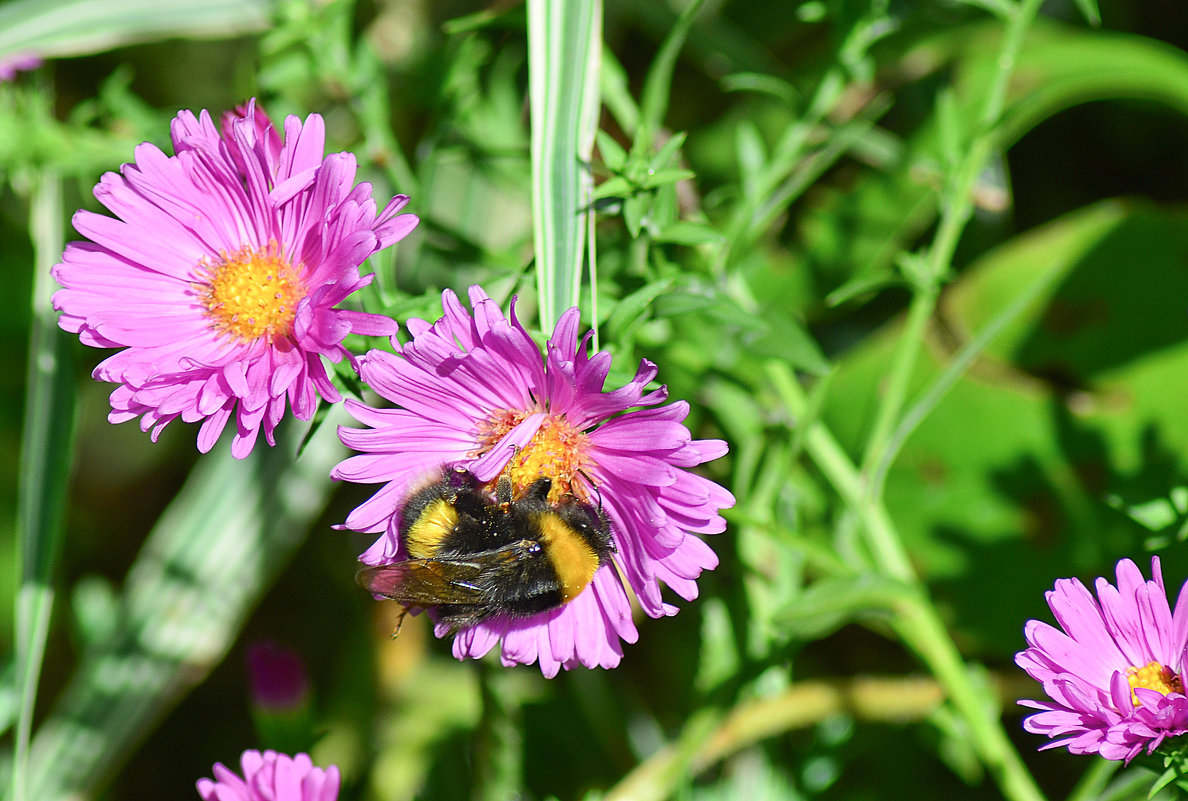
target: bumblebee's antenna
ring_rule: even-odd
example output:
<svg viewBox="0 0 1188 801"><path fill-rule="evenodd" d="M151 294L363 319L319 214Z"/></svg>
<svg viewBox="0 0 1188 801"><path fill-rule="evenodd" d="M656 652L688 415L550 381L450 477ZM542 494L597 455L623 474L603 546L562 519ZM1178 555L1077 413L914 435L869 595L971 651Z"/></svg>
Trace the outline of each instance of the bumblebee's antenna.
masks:
<svg viewBox="0 0 1188 801"><path fill-rule="evenodd" d="M585 469L579 468L578 472L584 477L598 498L598 504L597 508L600 513L602 510L602 500L601 491L599 486Z"/></svg>

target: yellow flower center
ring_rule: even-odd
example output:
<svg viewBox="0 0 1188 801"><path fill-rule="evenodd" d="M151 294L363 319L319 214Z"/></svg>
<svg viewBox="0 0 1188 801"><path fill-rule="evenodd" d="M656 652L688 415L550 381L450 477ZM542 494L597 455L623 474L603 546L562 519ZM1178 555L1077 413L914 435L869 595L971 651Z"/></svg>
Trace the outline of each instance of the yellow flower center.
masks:
<svg viewBox="0 0 1188 801"><path fill-rule="evenodd" d="M207 316L216 330L245 342L264 337L270 340L291 335L297 303L307 294L300 271L289 264L274 242L259 252L245 248L233 254L223 254L221 261L213 266L206 265L207 280L200 288L200 296Z"/></svg>
<svg viewBox="0 0 1188 801"><path fill-rule="evenodd" d="M563 415L548 415L530 442L518 450L506 466L504 473L512 483L513 491L517 495L541 477L549 477L553 481L548 500L554 502L566 495L578 495L575 477L587 462L588 439L585 433L572 427ZM508 432L533 412L503 410L497 412L480 427L481 452L486 451Z"/></svg>
<svg viewBox="0 0 1188 801"><path fill-rule="evenodd" d="M1164 695L1171 693L1183 693L1183 686L1181 677L1170 668L1162 665L1158 661L1153 661L1141 668L1129 667L1126 671L1129 683L1132 689L1132 702L1135 707L1139 706L1140 702L1134 689L1139 687L1154 690Z"/></svg>

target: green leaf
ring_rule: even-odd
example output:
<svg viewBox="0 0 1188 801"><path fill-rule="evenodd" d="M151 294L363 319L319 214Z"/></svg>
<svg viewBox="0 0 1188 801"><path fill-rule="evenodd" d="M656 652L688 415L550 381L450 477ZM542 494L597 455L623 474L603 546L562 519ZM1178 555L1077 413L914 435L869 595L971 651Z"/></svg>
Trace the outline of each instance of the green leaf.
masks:
<svg viewBox="0 0 1188 801"><path fill-rule="evenodd" d="M1127 504L1115 495L1106 499L1109 504L1151 531L1160 531L1172 525L1184 515L1185 509L1174 501L1177 495L1182 499L1185 487L1174 487L1169 494L1173 497L1161 497L1133 504Z"/></svg>
<svg viewBox="0 0 1188 801"><path fill-rule="evenodd" d="M1043 120L1062 110L1080 103L1115 98L1139 98L1162 103L1188 116L1188 54L1163 42L1131 34L1068 28L1052 24L1035 26L1022 52L1002 125L1004 143L1013 142Z"/></svg>
<svg viewBox="0 0 1188 801"><path fill-rule="evenodd" d="M17 720L18 710L18 697L15 685L15 665L11 657L3 661L3 666L0 670L0 736L7 734Z"/></svg>
<svg viewBox="0 0 1188 801"><path fill-rule="evenodd" d="M642 178L639 185L644 189L651 189L675 183L679 181L691 179L695 177L695 173L690 170L684 169L665 169L654 172L651 172Z"/></svg>
<svg viewBox="0 0 1188 801"><path fill-rule="evenodd" d="M79 640L87 647L99 645L108 641L115 635L119 627L120 611L116 593L110 581L101 576L92 575L81 578L71 591L70 606Z"/></svg>
<svg viewBox="0 0 1188 801"><path fill-rule="evenodd" d="M800 93L792 84L774 76L760 73L740 72L725 76L721 81L722 89L727 92L746 91L770 95L782 102L790 105L800 99Z"/></svg>
<svg viewBox="0 0 1188 801"><path fill-rule="evenodd" d="M644 195L638 194L632 194L624 199L622 212L627 230L632 238L638 238L642 230L643 220L646 210L647 202Z"/></svg>
<svg viewBox="0 0 1188 801"><path fill-rule="evenodd" d="M701 645L696 682L699 691L705 693L730 680L738 671L741 661L737 645L737 636L732 627L729 610L722 598L706 598L700 609L701 621Z"/></svg>
<svg viewBox="0 0 1188 801"><path fill-rule="evenodd" d="M1075 0L1078 9L1082 14L1090 25L1097 27L1101 25L1102 19L1097 0Z"/></svg>
<svg viewBox="0 0 1188 801"><path fill-rule="evenodd" d="M611 197L625 197L633 192L633 184L626 178L622 176L614 176L599 185L592 195L592 200L599 200Z"/></svg>
<svg viewBox="0 0 1188 801"><path fill-rule="evenodd" d="M793 368L820 376L827 374L832 366L815 339L799 320L791 316L768 314L762 318L768 329L763 335L750 344L750 348L756 355L773 357L785 360Z"/></svg>
<svg viewBox="0 0 1188 801"><path fill-rule="evenodd" d="M864 574L859 576L820 579L811 584L800 596L790 601L787 606L777 617L777 622L788 635L807 640L819 639L852 621L874 617L889 618L901 603L911 599L916 589L901 582L875 574Z"/></svg>
<svg viewBox="0 0 1188 801"><path fill-rule="evenodd" d="M960 0L966 4L987 11L1002 20L1008 20L1015 12L1017 7L1009 0Z"/></svg>
<svg viewBox="0 0 1188 801"><path fill-rule="evenodd" d="M753 198L762 182L762 175L767 159L765 146L757 127L750 120L741 120L736 128L736 152L744 196Z"/></svg>
<svg viewBox="0 0 1188 801"><path fill-rule="evenodd" d="M1161 773L1153 783L1147 795L1148 800L1154 798L1157 793L1179 778L1179 773L1175 766L1167 768L1162 774Z"/></svg>
<svg viewBox="0 0 1188 801"><path fill-rule="evenodd" d="M691 29L693 20L704 4L704 0L691 0L687 5L668 33L646 76L641 102L640 123L636 139L636 148L643 153L651 150L651 137L662 128L668 105L670 88L677 57Z"/></svg>
<svg viewBox="0 0 1188 801"><path fill-rule="evenodd" d="M680 131L669 137L665 142L647 162L647 171L651 173L663 170L676 158L687 137L686 132Z"/></svg>
<svg viewBox="0 0 1188 801"><path fill-rule="evenodd" d="M612 341L620 339L631 335L632 331L644 318L655 298L668 291L674 283L674 279L666 278L646 285L624 297L615 304L614 310L607 319L605 324L607 335Z"/></svg>
<svg viewBox="0 0 1188 801"><path fill-rule="evenodd" d="M699 311L707 311L720 320L728 320L752 330L762 330L762 323L756 320L754 314L741 308L733 298L710 285L689 279L657 298L653 310L656 317L663 317L687 314Z"/></svg>
<svg viewBox="0 0 1188 801"><path fill-rule="evenodd" d="M689 246L695 246L712 243L721 243L725 241L725 236L709 224L690 221L677 221L668 226L655 236L654 240L659 243L668 243Z"/></svg>
<svg viewBox="0 0 1188 801"><path fill-rule="evenodd" d="M629 137L634 137L637 131L639 119L639 110L629 89L626 71L610 49L603 47L600 74L600 85L602 100L618 124Z"/></svg>
<svg viewBox="0 0 1188 801"><path fill-rule="evenodd" d="M616 173L624 171L627 161L627 152L611 135L601 130L597 130L596 137L599 151L607 168Z"/></svg>

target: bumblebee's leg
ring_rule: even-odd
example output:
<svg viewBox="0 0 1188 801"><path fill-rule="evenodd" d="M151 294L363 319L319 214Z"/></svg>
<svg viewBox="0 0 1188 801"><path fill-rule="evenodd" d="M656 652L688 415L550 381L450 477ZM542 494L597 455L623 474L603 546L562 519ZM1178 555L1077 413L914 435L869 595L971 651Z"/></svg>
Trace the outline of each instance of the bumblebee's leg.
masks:
<svg viewBox="0 0 1188 801"><path fill-rule="evenodd" d="M397 620L395 628L390 637L393 640L397 638L402 628L405 618L408 613L408 608L402 605L401 606L399 616Z"/></svg>

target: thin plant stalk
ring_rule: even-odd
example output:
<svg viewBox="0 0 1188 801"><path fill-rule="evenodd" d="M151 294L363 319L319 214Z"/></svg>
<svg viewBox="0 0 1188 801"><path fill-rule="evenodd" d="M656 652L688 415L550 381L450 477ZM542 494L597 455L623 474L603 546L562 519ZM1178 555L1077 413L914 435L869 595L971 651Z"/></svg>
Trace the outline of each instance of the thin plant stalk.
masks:
<svg viewBox="0 0 1188 801"><path fill-rule="evenodd" d="M1006 93L1026 32L1038 13L1042 0L1021 0L1008 18L996 64L997 68L977 123L978 127L956 168L942 198L942 211L936 235L913 273L913 298L886 384L887 388L877 411L875 424L862 461L862 472L870 486L868 492L878 492L877 487L871 478L882 462L893 432L899 423L925 330L935 308L941 282L948 271L962 231L972 215L974 187L978 176L985 166L998 139L997 126L1002 116Z"/></svg>
<svg viewBox="0 0 1188 801"><path fill-rule="evenodd" d="M34 279L21 460L17 539L19 575L15 620L16 680L18 707L10 799L22 801L29 797L27 768L33 716L50 619L55 598L54 583L62 545L65 498L72 457L74 396L69 343L60 330L49 300L55 287L49 270L63 250L62 199L61 178L43 172L35 177L31 195L30 229L34 250Z"/></svg>
<svg viewBox="0 0 1188 801"><path fill-rule="evenodd" d="M474 801L496 801L523 796L523 764L525 749L519 693L515 674L486 664L480 664L479 671L482 702L482 714L477 735L475 756L476 780L472 795Z"/></svg>

